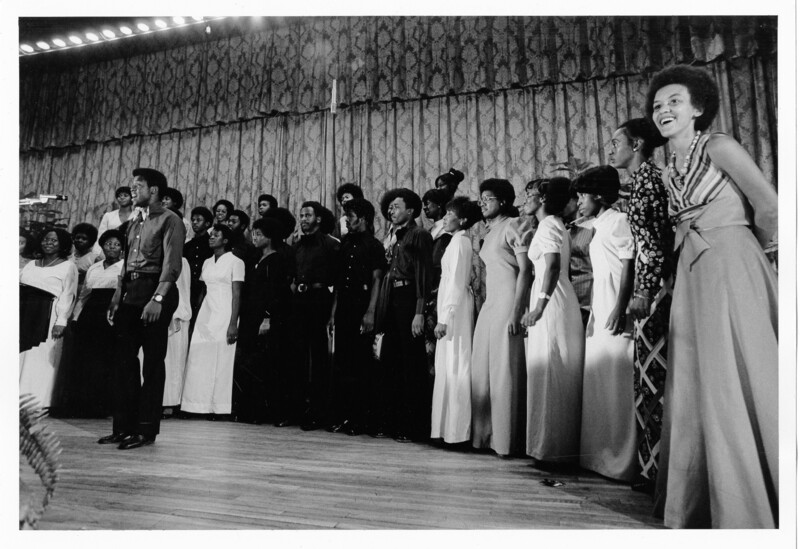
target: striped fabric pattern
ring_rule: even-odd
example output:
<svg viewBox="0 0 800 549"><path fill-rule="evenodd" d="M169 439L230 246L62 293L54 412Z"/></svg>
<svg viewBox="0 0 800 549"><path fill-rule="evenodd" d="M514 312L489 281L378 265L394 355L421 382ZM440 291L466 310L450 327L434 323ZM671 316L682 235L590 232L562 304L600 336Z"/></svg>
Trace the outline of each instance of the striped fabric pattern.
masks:
<svg viewBox="0 0 800 549"><path fill-rule="evenodd" d="M705 134L700 137L693 153L687 173L683 176L674 177L675 169L667 169L668 177L667 188L669 196L669 214L680 221L684 219L693 211L709 202L718 195L720 191L729 180L728 176L713 164L706 152L709 139L712 134Z"/></svg>

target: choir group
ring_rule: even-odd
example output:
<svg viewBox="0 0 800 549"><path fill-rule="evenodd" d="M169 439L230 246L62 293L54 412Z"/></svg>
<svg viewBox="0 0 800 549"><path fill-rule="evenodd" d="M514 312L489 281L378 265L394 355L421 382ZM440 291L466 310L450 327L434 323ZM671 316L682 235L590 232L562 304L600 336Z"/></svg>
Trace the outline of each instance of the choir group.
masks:
<svg viewBox="0 0 800 549"><path fill-rule="evenodd" d="M464 174L451 168L422 197L406 188L388 190L377 208L389 225L382 243L374 235L376 209L355 183L338 188L341 219L315 200L302 203L296 217L269 195L259 196L257 221L223 198L210 209L198 205L183 219L183 197L157 170L135 170L136 185L116 189L118 209L104 215L99 228L80 222L70 232L49 228L40 235L20 232L20 392L34 393L53 415L114 417L114 434L99 441L122 443L130 432L121 412L125 383L115 369L123 351L141 354L134 383L164 385L155 403L163 417L205 417L303 428L490 450L503 457L529 455L543 468L571 463L654 495L655 511L671 527L776 527L778 523L778 413L777 276L762 250L777 234L777 194L735 139L708 131L720 103L715 83L702 69L677 65L656 74L644 103L648 117L629 120L614 130L608 165L593 167L573 177L537 178L527 184L519 212L513 184L497 177L480 182L478 201L456 194ZM134 300L132 283L120 297L121 282L154 277L138 311L147 331L151 297L159 307L176 295L174 306L164 305L165 350L137 344L133 324L116 305ZM630 175L631 195L620 199L620 170ZM653 151L668 143L667 167L656 165ZM147 229L156 225L164 237L154 249ZM152 442L158 432L158 418L143 443ZM474 299L477 287L485 287L485 300Z"/></svg>

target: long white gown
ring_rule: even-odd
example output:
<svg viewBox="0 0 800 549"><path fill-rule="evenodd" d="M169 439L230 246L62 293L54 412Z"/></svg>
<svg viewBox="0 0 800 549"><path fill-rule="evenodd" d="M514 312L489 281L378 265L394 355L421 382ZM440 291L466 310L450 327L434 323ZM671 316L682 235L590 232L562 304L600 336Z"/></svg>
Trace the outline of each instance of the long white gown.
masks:
<svg viewBox="0 0 800 549"><path fill-rule="evenodd" d="M444 253L441 263L442 271L437 298L437 310L438 322L447 325L447 335L437 341L435 356L435 375L432 401L431 438L442 438L447 444L468 441L471 435L471 361L474 320L474 302L470 285L473 252L471 240L462 229L454 234Z"/></svg>
<svg viewBox="0 0 800 549"><path fill-rule="evenodd" d="M45 267L37 266L35 261L28 262L20 274L20 283L44 290L56 296L51 312L48 333L52 334L53 325L66 326L76 300L78 279L78 271L74 263L68 260L53 266ZM54 380L61 356L63 338L55 340L49 334L48 339L36 346L20 354L19 390L20 394L29 393L36 397L41 407L50 407Z"/></svg>
<svg viewBox="0 0 800 549"><path fill-rule="evenodd" d="M162 406L176 406L180 404L183 390L189 343L189 327L192 314L190 300L191 271L187 259L182 258L182 270L177 282L177 287L179 294L179 304L173 315L173 322L169 329L168 344L165 360L165 385Z"/></svg>
<svg viewBox="0 0 800 549"><path fill-rule="evenodd" d="M244 281L245 267L243 261L230 252L226 252L217 260L212 256L204 262L200 279L206 283L206 295L200 308L189 348L181 406L182 411L197 413L231 414L233 371L236 344L227 344L227 329L230 321L232 302L232 283Z"/></svg>
<svg viewBox="0 0 800 549"><path fill-rule="evenodd" d="M626 329L621 335L614 335L604 327L616 302L620 287L623 259L634 259L635 249L633 236L625 214L609 208L594 220L595 234L590 245L590 255L594 276L591 313L586 330L586 354L584 370L580 466L607 477L622 481L632 481L636 473L637 457L635 409L633 382L633 320L628 316Z"/></svg>
<svg viewBox="0 0 800 549"><path fill-rule="evenodd" d="M542 288L547 254L560 254L560 269L557 283L540 319L528 329L527 348L527 454L539 460L551 462L577 461L580 445L581 391L583 379L584 333L578 300L569 278L570 238L562 220L552 214L541 221L530 245L528 255L532 262L535 275L530 301L531 310L537 305Z"/></svg>

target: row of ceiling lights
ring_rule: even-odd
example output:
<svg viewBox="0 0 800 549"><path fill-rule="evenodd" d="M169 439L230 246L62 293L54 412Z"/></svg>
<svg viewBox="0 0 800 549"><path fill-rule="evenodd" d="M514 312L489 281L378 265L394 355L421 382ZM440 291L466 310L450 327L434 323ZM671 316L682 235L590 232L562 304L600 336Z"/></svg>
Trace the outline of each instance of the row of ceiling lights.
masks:
<svg viewBox="0 0 800 549"><path fill-rule="evenodd" d="M155 32L183 26L201 23L210 20L202 16L195 16L189 17L175 16L170 19L157 18L151 21L140 21L134 25L122 25L117 28L107 26L98 32L86 32L82 37L75 33L71 34L64 39L56 37L47 42L43 40L35 43L35 47L28 43L20 44L21 55L28 55L72 48L105 41L109 41L127 37ZM210 28L206 27L206 32L210 32Z"/></svg>

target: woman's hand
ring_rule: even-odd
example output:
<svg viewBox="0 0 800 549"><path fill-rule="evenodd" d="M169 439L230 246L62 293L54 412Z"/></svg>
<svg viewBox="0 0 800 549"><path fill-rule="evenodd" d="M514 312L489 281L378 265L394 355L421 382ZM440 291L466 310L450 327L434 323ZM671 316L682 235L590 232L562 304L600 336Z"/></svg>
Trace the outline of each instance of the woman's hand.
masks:
<svg viewBox="0 0 800 549"><path fill-rule="evenodd" d="M413 337L418 337L422 335L424 330L424 314L415 314L415 315L412 321L411 329Z"/></svg>
<svg viewBox="0 0 800 549"><path fill-rule="evenodd" d="M605 325L605 329L610 330L615 336L624 332L627 324L627 316L624 311L620 312L615 308L611 312Z"/></svg>
<svg viewBox="0 0 800 549"><path fill-rule="evenodd" d="M535 325L537 321L541 319L543 312L544 308L537 306L534 309L522 317L521 324L527 327L531 327Z"/></svg>
<svg viewBox="0 0 800 549"><path fill-rule="evenodd" d="M515 336L522 333L521 314L512 314L508 322L508 334L511 336Z"/></svg>
<svg viewBox="0 0 800 549"><path fill-rule="evenodd" d="M437 323L436 327L434 329L434 334L437 339L441 339L447 335L447 325L442 323Z"/></svg>
<svg viewBox="0 0 800 549"><path fill-rule="evenodd" d="M65 326L58 325L54 325L51 334L53 339L58 339L62 337L64 333L65 329Z"/></svg>
<svg viewBox="0 0 800 549"><path fill-rule="evenodd" d="M650 314L652 303L652 299L648 297L636 295L632 300L630 306L630 313L635 320L645 320Z"/></svg>
<svg viewBox="0 0 800 549"><path fill-rule="evenodd" d="M238 329L237 325L233 324L228 326L227 333L227 343L230 345L236 343L238 336Z"/></svg>
<svg viewBox="0 0 800 549"><path fill-rule="evenodd" d="M267 334L269 331L271 326L270 323L270 318L265 318L262 322L259 328L258 334L261 335Z"/></svg>

